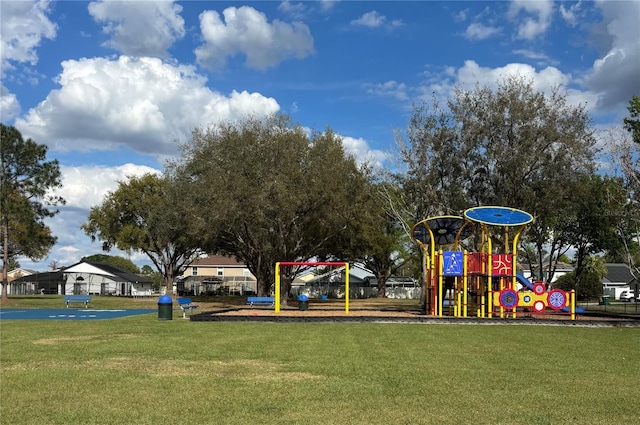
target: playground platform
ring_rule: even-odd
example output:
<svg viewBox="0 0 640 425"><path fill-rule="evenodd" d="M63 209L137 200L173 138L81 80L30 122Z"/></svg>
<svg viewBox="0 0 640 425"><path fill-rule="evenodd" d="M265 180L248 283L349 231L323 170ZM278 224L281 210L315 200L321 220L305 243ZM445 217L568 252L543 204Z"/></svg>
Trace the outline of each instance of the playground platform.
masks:
<svg viewBox="0 0 640 425"><path fill-rule="evenodd" d="M385 323L432 324L485 325L518 325L596 327L640 327L640 317L610 317L599 315L581 315L575 320L570 320L569 316L557 315L551 317L543 315L513 318L501 318L456 317L450 316L438 317L421 314L417 312L368 310L350 310L349 314L339 310L324 310L320 309L300 310L291 309L283 310L276 314L274 310L263 309L238 308L204 312L190 316L190 321L197 322L260 322L283 323Z"/></svg>

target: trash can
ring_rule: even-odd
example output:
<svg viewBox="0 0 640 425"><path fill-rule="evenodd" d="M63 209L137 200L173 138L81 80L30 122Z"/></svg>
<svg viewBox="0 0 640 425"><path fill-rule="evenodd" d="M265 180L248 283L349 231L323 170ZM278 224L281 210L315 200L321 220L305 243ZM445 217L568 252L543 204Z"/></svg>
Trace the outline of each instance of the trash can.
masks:
<svg viewBox="0 0 640 425"><path fill-rule="evenodd" d="M173 305L171 296L165 294L160 297L158 301L158 320L172 320Z"/></svg>
<svg viewBox="0 0 640 425"><path fill-rule="evenodd" d="M298 298L298 304L299 310L308 310L309 305L308 296L306 295L299 295Z"/></svg>
<svg viewBox="0 0 640 425"><path fill-rule="evenodd" d="M609 305L610 303L610 296L608 295L603 295L602 297L603 305Z"/></svg>

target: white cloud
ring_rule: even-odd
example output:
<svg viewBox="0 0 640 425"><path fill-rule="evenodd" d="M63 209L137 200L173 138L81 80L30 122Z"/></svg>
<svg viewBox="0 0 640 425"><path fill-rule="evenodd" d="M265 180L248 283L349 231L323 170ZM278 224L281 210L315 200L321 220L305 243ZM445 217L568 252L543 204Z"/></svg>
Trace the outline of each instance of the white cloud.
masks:
<svg viewBox="0 0 640 425"><path fill-rule="evenodd" d="M350 24L353 26L362 26L370 28L376 28L383 27L390 29L401 26L403 25L402 21L397 19L390 21L392 22L387 23L387 19L385 15L381 15L376 11L375 10L365 13L357 19L351 21Z"/></svg>
<svg viewBox="0 0 640 425"><path fill-rule="evenodd" d="M512 53L520 55L526 58L538 61L538 65L548 64L557 65L558 61L551 58L544 53L527 49L515 49Z"/></svg>
<svg viewBox="0 0 640 425"><path fill-rule="evenodd" d="M63 72L56 78L61 87L50 92L46 99L33 109L23 118L17 119L15 125L24 135L46 143L58 150L72 150L113 149L119 145L125 145L133 150L147 154L163 155L176 153L176 140L184 141L194 128L215 122L240 119L247 115L261 116L276 113L279 109L277 102L258 93L234 92L227 96L211 90L206 85L206 78L199 74L190 66L174 66L153 58L133 58L122 56L115 60L99 58L63 61Z"/></svg>
<svg viewBox="0 0 640 425"><path fill-rule="evenodd" d="M4 75L5 69L11 68L11 62L24 62L33 65L37 63L38 57L36 50L40 45L43 38L52 39L56 37L57 26L48 19L50 1L40 0L42 1L3 1L1 5L0 22L0 56L2 60L0 65L2 69L0 75Z"/></svg>
<svg viewBox="0 0 640 425"><path fill-rule="evenodd" d="M159 170L147 166L128 163L118 166L111 167L94 165L80 166L60 166L62 187L54 191L55 195L63 197L66 201L66 205L63 208L79 209L87 211L93 206L101 204L104 198L108 193L117 189L119 181L126 181L128 177L135 176L139 176L150 173L155 174L159 173Z"/></svg>
<svg viewBox="0 0 640 425"><path fill-rule="evenodd" d="M640 15L640 2L621 2L600 1L596 2L602 10L603 19L602 24L611 40L605 55L595 61L591 70L586 77L585 82L589 89L598 95L598 108L603 111L628 103L632 95L640 93L640 27L637 20Z"/></svg>
<svg viewBox="0 0 640 425"><path fill-rule="evenodd" d="M567 24L573 27L577 25L579 17L576 15L579 15L582 3L581 0L577 2L579 3L574 4L567 8L565 6L562 2L560 5L560 12L563 19Z"/></svg>
<svg viewBox="0 0 640 425"><path fill-rule="evenodd" d="M346 153L353 155L353 156L358 164L369 164L377 166L381 166L383 162L387 159L387 155L381 150L370 149L368 142L362 138L355 138L347 136L340 136L342 139L342 144Z"/></svg>
<svg viewBox="0 0 640 425"><path fill-rule="evenodd" d="M103 32L112 37L104 44L126 55L141 56L151 56L168 57L167 51L177 39L181 39L185 35L184 22L180 14L183 8L172 1L126 1L115 0L111 1L103 1L91 2L88 7L89 12L96 21L107 23L103 27Z"/></svg>
<svg viewBox="0 0 640 425"><path fill-rule="evenodd" d="M295 18L299 19L303 17L307 11L307 7L304 3L300 2L296 3L295 4L288 0L284 0L279 4L278 9L281 12L289 15Z"/></svg>
<svg viewBox="0 0 640 425"><path fill-rule="evenodd" d="M391 80L384 83L372 85L367 86L367 93L378 96L392 97L398 100L404 101L409 99L408 91L406 84Z"/></svg>
<svg viewBox="0 0 640 425"><path fill-rule="evenodd" d="M481 67L475 61L465 61L464 66L456 71L456 82L461 88L471 90L475 88L476 84L485 85L495 88L496 83L510 76L520 76L532 81L534 89L549 95L554 87L559 87L567 92L567 103L576 106L583 103L589 109L595 106L595 96L587 91L583 91L570 87L573 81L571 74L565 74L555 67L549 66L539 70L528 64L512 63L496 68Z"/></svg>
<svg viewBox="0 0 640 425"><path fill-rule="evenodd" d="M376 28L382 26L386 18L384 15L380 15L376 10L365 13L357 19L351 21L351 25L364 26L371 28Z"/></svg>
<svg viewBox="0 0 640 425"><path fill-rule="evenodd" d="M481 40L489 38L493 36L501 33L502 29L498 27L487 26L483 24L479 23L471 23L467 28L465 32L465 38L472 40Z"/></svg>
<svg viewBox="0 0 640 425"><path fill-rule="evenodd" d="M5 86L0 83L0 122L7 123L13 120L20 112L20 105L15 94L9 92L9 91Z"/></svg>
<svg viewBox="0 0 640 425"><path fill-rule="evenodd" d="M77 262L83 257L103 252L100 241L91 242L81 229L81 225L86 222L91 207L102 204L107 193L118 189L118 181L126 181L129 176L140 176L147 173L159 173L158 169L129 163L114 167L98 166L81 166L77 167L65 166L60 166L62 184L61 188L57 189L52 193L64 197L67 203L59 208L60 212L55 216L46 220L46 224L51 228L52 234L58 238L56 245L53 247L46 260L37 263L25 258L18 258L21 266L35 268L43 271L43 266L55 260L59 265L68 266ZM149 259L138 254L133 254L132 259L139 263ZM108 254L129 257L124 252L114 249Z"/></svg>
<svg viewBox="0 0 640 425"><path fill-rule="evenodd" d="M229 7L223 11L224 23L217 11L205 11L200 14L200 24L204 44L196 48L195 52L198 64L206 68L217 70L225 67L228 59L240 53L246 55L246 67L262 70L278 65L282 61L293 58L301 59L313 54L313 40L308 26L301 22L286 23L278 20L269 23L264 13L247 6L243 6L239 8Z"/></svg>
<svg viewBox="0 0 640 425"><path fill-rule="evenodd" d="M513 21L520 21L518 27L517 38L531 40L546 32L551 22L553 11L553 0L538 0L534 1L528 0L513 0L510 4L508 14L509 19ZM521 21L521 15L525 15L523 19Z"/></svg>
<svg viewBox="0 0 640 425"><path fill-rule="evenodd" d="M550 66L538 69L529 64L519 63L510 63L504 66L495 68L483 67L474 61L468 59L461 68L455 69L447 68L439 72L425 72L426 81L424 85L412 89L411 91L419 93L418 98L425 101L430 102L434 96L442 105L446 105L447 100L452 98L454 87L459 87L464 90L473 90L478 86L486 86L495 90L499 82L510 76L519 76L532 81L534 89L549 95L554 87L558 87L567 94L567 103L574 106L583 105L589 110L594 109L597 98L593 93L575 88L574 79L571 74L565 74L557 68Z"/></svg>

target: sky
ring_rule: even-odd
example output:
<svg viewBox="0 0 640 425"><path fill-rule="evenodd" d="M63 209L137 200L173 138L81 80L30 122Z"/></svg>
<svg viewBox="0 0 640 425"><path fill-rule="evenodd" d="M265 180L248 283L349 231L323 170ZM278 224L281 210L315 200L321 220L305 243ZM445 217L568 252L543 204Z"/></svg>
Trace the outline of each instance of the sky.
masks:
<svg viewBox="0 0 640 425"><path fill-rule="evenodd" d="M26 137L48 146L48 159L59 160L63 187L55 192L67 200L57 216L46 221L58 239L45 260L17 259L22 267L46 272L52 262L69 267L85 256L102 253L100 242L93 242L80 230L92 206L100 205L105 196L129 176L161 171L165 161L175 157L194 129L251 115L264 116L278 112L290 115L294 121L309 129L322 130L329 126L343 138L344 149L358 159L389 167L395 154L394 131L406 129L413 105L436 98L445 103L455 87L473 89L477 84L494 86L498 80L514 74L529 78L537 89L549 94L555 86L566 91L569 104L585 106L598 130L619 127L633 93L640 94L640 1L392 1L92 1L0 1L0 117L2 124L15 126ZM125 256L140 266L150 263L143 255L112 250L109 254Z"/></svg>

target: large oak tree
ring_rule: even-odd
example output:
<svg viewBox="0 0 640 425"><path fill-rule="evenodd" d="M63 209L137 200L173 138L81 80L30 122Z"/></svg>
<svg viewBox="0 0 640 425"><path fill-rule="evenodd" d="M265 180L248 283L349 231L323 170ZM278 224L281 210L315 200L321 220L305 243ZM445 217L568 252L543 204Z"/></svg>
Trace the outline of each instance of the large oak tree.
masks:
<svg viewBox="0 0 640 425"><path fill-rule="evenodd" d="M198 194L197 205L200 209L200 216L207 223L208 251L234 256L244 263L257 278L259 295L267 295L272 289L276 262L330 259L346 261L345 252L352 252L362 205L361 199L367 180L352 157L345 153L340 138L329 129L322 132L308 132L285 116L277 115L262 119L249 117L239 122L226 122L195 130L191 139L183 147L183 157L173 167L188 176ZM299 270L285 269L282 281L282 299L285 304L293 276Z"/></svg>
<svg viewBox="0 0 640 425"><path fill-rule="evenodd" d="M194 215L190 207L189 197L192 193L189 185L169 174L161 175L148 174L138 177L131 177L127 180L119 182L117 189L106 196L101 205L92 207L86 223L81 226L86 234L93 239L102 241L104 250L109 251L113 246L127 252L136 251L144 253L153 263L158 271L163 275L167 289L167 294L171 294L174 281L182 273L182 268L190 263L199 253L202 221Z"/></svg>

